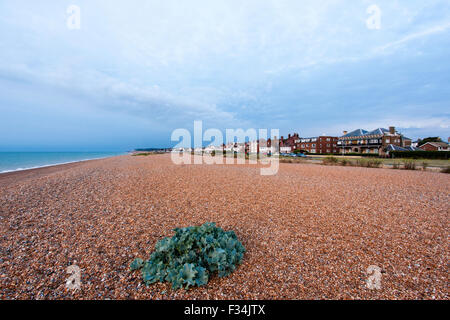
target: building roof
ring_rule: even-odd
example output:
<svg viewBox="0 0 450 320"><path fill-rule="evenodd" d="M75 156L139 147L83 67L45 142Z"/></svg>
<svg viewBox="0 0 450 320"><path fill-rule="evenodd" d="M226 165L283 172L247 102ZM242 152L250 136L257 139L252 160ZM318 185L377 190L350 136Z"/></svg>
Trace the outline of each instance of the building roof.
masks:
<svg viewBox="0 0 450 320"><path fill-rule="evenodd" d="M369 132L363 129L357 129L353 131L344 135L343 137L346 137L361 136L365 135Z"/></svg>
<svg viewBox="0 0 450 320"><path fill-rule="evenodd" d="M389 144L386 148L387 151L423 151L423 150L417 147L407 146L409 147L402 147L391 144Z"/></svg>
<svg viewBox="0 0 450 320"><path fill-rule="evenodd" d="M430 144L437 147L449 147L449 145L447 143L443 142L427 142L424 144L420 146L423 146L427 144Z"/></svg>
<svg viewBox="0 0 450 320"><path fill-rule="evenodd" d="M384 133L388 133L389 131L388 129L382 128L378 128L372 131L367 133L367 135L383 135Z"/></svg>
<svg viewBox="0 0 450 320"><path fill-rule="evenodd" d="M391 144L389 144L386 148L387 151L412 151L405 148Z"/></svg>
<svg viewBox="0 0 450 320"><path fill-rule="evenodd" d="M410 146L406 147L402 147L391 144L389 144L386 148L387 151L423 151L423 149L416 147Z"/></svg>
<svg viewBox="0 0 450 320"><path fill-rule="evenodd" d="M371 131L369 131L362 129L357 129L353 131L342 136L341 138L356 137L361 137L378 136L382 136L386 133L389 133L389 130L384 128L378 128Z"/></svg>

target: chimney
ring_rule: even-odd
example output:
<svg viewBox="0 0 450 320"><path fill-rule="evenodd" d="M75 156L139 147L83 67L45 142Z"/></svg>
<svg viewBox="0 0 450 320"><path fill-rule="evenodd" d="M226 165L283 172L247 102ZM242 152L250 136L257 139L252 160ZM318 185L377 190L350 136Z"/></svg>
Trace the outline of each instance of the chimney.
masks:
<svg viewBox="0 0 450 320"><path fill-rule="evenodd" d="M391 134L395 134L395 127L394 126L390 126L389 129L389 133Z"/></svg>
<svg viewBox="0 0 450 320"><path fill-rule="evenodd" d="M291 138L291 134L288 134L288 138Z"/></svg>
<svg viewBox="0 0 450 320"><path fill-rule="evenodd" d="M346 135L348 132L347 131L343 131L343 135Z"/></svg>

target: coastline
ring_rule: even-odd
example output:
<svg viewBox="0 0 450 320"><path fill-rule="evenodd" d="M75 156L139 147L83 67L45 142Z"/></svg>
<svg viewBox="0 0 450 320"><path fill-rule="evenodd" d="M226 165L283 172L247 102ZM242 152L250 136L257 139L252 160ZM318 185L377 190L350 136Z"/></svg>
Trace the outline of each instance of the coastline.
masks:
<svg viewBox="0 0 450 320"><path fill-rule="evenodd" d="M55 163L44 165L37 166L31 167L20 168L8 170L0 171L0 174L9 173L15 172L22 171L37 169L48 167L56 166L61 165L69 164L74 163L87 161L94 160L107 159L105 158L115 157L113 156L109 156L105 157L101 157L95 158L85 159L70 161L63 162L59 163Z"/></svg>
<svg viewBox="0 0 450 320"><path fill-rule="evenodd" d="M112 156L107 157L74 161L56 164L46 165L32 168L28 168L10 171L0 172L0 188L10 184L14 182L18 182L31 178L33 179L42 176L77 167L83 164L118 157L125 156L126 154L122 155Z"/></svg>

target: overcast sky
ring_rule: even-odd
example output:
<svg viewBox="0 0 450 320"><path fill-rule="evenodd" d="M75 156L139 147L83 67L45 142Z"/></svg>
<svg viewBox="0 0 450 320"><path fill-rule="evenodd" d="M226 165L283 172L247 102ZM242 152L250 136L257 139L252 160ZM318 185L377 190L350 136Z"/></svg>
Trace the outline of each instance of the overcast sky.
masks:
<svg viewBox="0 0 450 320"><path fill-rule="evenodd" d="M128 150L133 148L171 146L170 133L177 128L192 129L194 120L203 120L203 128L278 128L282 134L297 132L304 137L325 134L334 135L359 128L370 130L393 125L410 138L440 135L445 141L450 134L450 1L375 0L249 1L212 0L206 1L125 1L97 0L45 1L15 0L0 2L0 151L15 150ZM71 4L80 7L80 29L68 28L67 21L71 15L66 10ZM375 4L381 14L380 25L374 24L376 11L366 11Z"/></svg>

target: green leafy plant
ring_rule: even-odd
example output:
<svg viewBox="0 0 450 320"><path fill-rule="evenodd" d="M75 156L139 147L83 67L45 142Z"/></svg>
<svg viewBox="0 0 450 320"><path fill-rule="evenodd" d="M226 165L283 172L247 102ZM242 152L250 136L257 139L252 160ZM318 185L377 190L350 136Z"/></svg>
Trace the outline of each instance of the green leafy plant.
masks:
<svg viewBox="0 0 450 320"><path fill-rule="evenodd" d="M191 286L199 286L206 285L210 277L216 272L220 278L226 276L235 270L238 265L242 263L243 256L245 249L233 231L225 231L214 224L216 223L206 223L201 226L193 226L185 228L174 228L175 234L172 238L167 237L157 242L154 252L150 256L148 262L138 258L133 261L130 266L131 270L141 270L144 282L148 285L157 281L162 282L167 281L171 283L173 289L183 288L187 289Z"/></svg>

